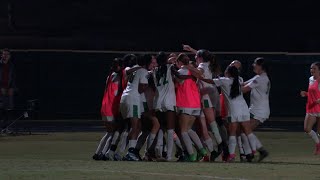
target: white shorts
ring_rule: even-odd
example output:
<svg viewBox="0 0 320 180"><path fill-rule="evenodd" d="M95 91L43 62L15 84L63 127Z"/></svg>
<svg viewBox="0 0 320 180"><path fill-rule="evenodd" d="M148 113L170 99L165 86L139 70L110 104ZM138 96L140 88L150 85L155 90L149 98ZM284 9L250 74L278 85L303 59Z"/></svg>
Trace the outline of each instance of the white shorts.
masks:
<svg viewBox="0 0 320 180"><path fill-rule="evenodd" d="M307 113L305 114L310 116L319 118L320 117L320 113Z"/></svg>
<svg viewBox="0 0 320 180"><path fill-rule="evenodd" d="M158 111L163 112L171 111L176 112L176 106L172 104L171 105L167 104L163 104L163 105L160 106L162 107L158 107L154 110Z"/></svg>
<svg viewBox="0 0 320 180"><path fill-rule="evenodd" d="M115 120L114 116L102 116L102 120L108 122L108 123L112 123L116 122L116 118Z"/></svg>
<svg viewBox="0 0 320 180"><path fill-rule="evenodd" d="M207 108L214 108L215 111L220 111L220 99L216 98L210 98L209 95L205 94L207 95L202 96L201 101L201 105L202 109ZM199 116L204 117L205 117L205 116L202 110L201 111L201 115Z"/></svg>
<svg viewBox="0 0 320 180"><path fill-rule="evenodd" d="M185 114L193 116L200 116L201 110L200 108L187 108L177 107L177 110L178 114Z"/></svg>
<svg viewBox="0 0 320 180"><path fill-rule="evenodd" d="M251 113L250 114L250 118L253 119L260 121L260 123L263 123L268 119L270 118L266 117L262 117L255 115Z"/></svg>
<svg viewBox="0 0 320 180"><path fill-rule="evenodd" d="M124 119L133 118L139 118L140 120L142 112L142 108L140 104L138 105L139 104L134 104L120 103L120 110L121 114Z"/></svg>
<svg viewBox="0 0 320 180"><path fill-rule="evenodd" d="M236 122L241 122L239 123L243 122L250 121L250 115L246 115L234 116L230 115L232 116L228 116L227 119L228 121L233 123Z"/></svg>

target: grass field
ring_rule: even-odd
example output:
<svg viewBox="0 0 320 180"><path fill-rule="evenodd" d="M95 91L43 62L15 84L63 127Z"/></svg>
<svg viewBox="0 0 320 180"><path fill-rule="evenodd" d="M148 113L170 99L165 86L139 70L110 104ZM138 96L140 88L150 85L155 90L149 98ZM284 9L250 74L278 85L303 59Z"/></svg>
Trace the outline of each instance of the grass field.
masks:
<svg viewBox="0 0 320 180"><path fill-rule="evenodd" d="M301 132L259 132L257 134L270 152L270 157L263 163L224 163L220 162L214 163L187 163L165 162L124 162L92 161L91 157L95 149L97 144L103 133L57 133L41 134L21 136L4 136L0 137L0 180L13 179L122 179L222 179L226 180L243 179L320 179L320 156L313 156L313 143L307 135Z"/></svg>

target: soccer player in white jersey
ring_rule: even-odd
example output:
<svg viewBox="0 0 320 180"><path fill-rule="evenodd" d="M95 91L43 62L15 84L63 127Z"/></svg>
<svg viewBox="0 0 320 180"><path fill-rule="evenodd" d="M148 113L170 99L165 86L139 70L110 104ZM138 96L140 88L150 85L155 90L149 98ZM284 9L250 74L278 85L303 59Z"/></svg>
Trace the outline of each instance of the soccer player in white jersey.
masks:
<svg viewBox="0 0 320 180"><path fill-rule="evenodd" d="M216 86L211 82L213 78L220 74L220 68L215 59L213 54L206 50L201 50L196 51L196 57L195 55L196 62L198 66L197 68L190 68L190 70L194 71L200 76L202 76L202 81L198 81L198 86L200 91L202 108L201 116L200 120L203 137L205 141L204 141L208 149L211 153L211 160L214 161L216 157L217 157L221 154L222 146L222 139L215 119L216 115L215 109L219 109L217 110L220 111L220 99L218 90ZM213 150L213 145L212 140L207 132L207 124L209 125L212 132L215 138L216 142L219 146L218 152ZM195 50L187 45L183 45L184 50L189 50L187 51L195 52ZM206 82L210 81L211 83Z"/></svg>
<svg viewBox="0 0 320 180"><path fill-rule="evenodd" d="M159 121L158 120L155 115L154 110L154 98L156 90L154 82L153 73L154 69L158 66L157 61L155 56L152 56L152 57L151 61L148 61L146 65L148 72L148 86L144 93L141 94L141 100L143 105L142 124L142 132L140 136L139 135L138 143L136 149L140 150L147 140L146 152L144 158L144 160L150 161L151 159L153 162L154 154L154 149L151 149L151 146L154 142L158 131L160 127Z"/></svg>
<svg viewBox="0 0 320 180"><path fill-rule="evenodd" d="M250 98L250 107L249 107L251 118L250 123L251 121L251 125L252 131L256 129L258 125L262 123L269 118L270 113L269 100L269 95L271 84L267 74L268 68L264 58L256 58L253 64L253 70L257 75L245 82L241 92L245 93L251 91ZM253 151L256 150L260 153L259 161L261 161L268 156L268 152L264 149L259 139L255 135L256 143L256 147L252 147Z"/></svg>
<svg viewBox="0 0 320 180"><path fill-rule="evenodd" d="M176 110L176 103L175 86L172 75L171 69L173 66L173 64L168 63L168 59L166 55L162 52L158 55L157 59L159 67L155 69L154 74L154 80L157 90L154 102L154 106L156 111L157 111L158 117L162 117L166 120L167 140L167 154L166 161L172 161L173 141L175 124Z"/></svg>
<svg viewBox="0 0 320 180"><path fill-rule="evenodd" d="M124 119L129 119L130 121L131 129L128 135L129 143L129 147L127 155L125 156L125 160L134 161L138 161L140 160L139 156L139 152L135 149L137 142L137 138L140 132L141 123L140 120L142 111L140 94L144 92L148 85L148 72L146 68L147 61L151 61L151 57L149 60L147 56L142 56L138 58L138 66L144 67L137 70L128 76L128 83L126 88L123 92L120 103L120 110L121 114Z"/></svg>
<svg viewBox="0 0 320 180"><path fill-rule="evenodd" d="M235 150L237 142L236 138L236 134L239 123L243 129L249 140L251 146L255 146L255 137L252 132L250 125L250 116L249 109L243 97L241 90L241 83L239 79L239 72L237 68L233 66L228 66L225 72L225 77L213 79L214 83L221 88L223 95L224 95L228 110L229 130L229 151L230 155L229 156L228 161L231 162L235 160Z"/></svg>

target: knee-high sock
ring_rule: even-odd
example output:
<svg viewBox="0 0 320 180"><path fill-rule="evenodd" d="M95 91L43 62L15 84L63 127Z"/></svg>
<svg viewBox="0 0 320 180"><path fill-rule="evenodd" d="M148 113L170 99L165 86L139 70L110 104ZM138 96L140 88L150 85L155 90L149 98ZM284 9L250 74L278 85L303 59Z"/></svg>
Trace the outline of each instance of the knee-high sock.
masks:
<svg viewBox="0 0 320 180"><path fill-rule="evenodd" d="M119 153L123 154L124 153L127 146L127 141L128 133L127 131L123 131L121 134L120 138L119 147Z"/></svg>
<svg viewBox="0 0 320 180"><path fill-rule="evenodd" d="M181 142L179 137L177 135L174 139L174 141L175 145L181 149L182 150L184 150Z"/></svg>
<svg viewBox="0 0 320 180"><path fill-rule="evenodd" d="M216 139L218 144L221 144L222 140L222 139L220 135L220 134L216 121L214 121L210 123L210 127L212 132Z"/></svg>
<svg viewBox="0 0 320 180"><path fill-rule="evenodd" d="M163 147L163 131L160 129L158 132L157 142L156 146L155 150L156 148L156 152L157 156L162 157Z"/></svg>
<svg viewBox="0 0 320 180"><path fill-rule="evenodd" d="M237 139L238 146L239 148L240 154L245 154L244 151L242 142L241 137L242 136L238 136Z"/></svg>
<svg viewBox="0 0 320 180"><path fill-rule="evenodd" d="M319 138L315 132L316 131L311 130L308 134L313 140L316 144L319 144Z"/></svg>
<svg viewBox="0 0 320 180"><path fill-rule="evenodd" d="M236 144L237 140L236 142L236 136L230 136L229 139L229 150L230 154L235 154L235 150L236 146L237 142Z"/></svg>
<svg viewBox="0 0 320 180"><path fill-rule="evenodd" d="M147 140L147 150L149 150L149 149L153 143L155 139L156 135L157 134L150 133Z"/></svg>
<svg viewBox="0 0 320 180"><path fill-rule="evenodd" d="M102 154L106 154L106 153L109 149L112 137L113 137L113 133L108 133L108 137L106 141L106 143L102 151Z"/></svg>
<svg viewBox="0 0 320 180"><path fill-rule="evenodd" d="M213 141L210 137L204 141L204 143L209 151L211 153L213 150Z"/></svg>
<svg viewBox="0 0 320 180"><path fill-rule="evenodd" d="M138 150L140 150L142 148L146 141L149 134L150 133L145 131L141 133L138 138L136 147L134 147Z"/></svg>
<svg viewBox="0 0 320 180"><path fill-rule="evenodd" d="M264 146L262 144L255 134L253 134L255 138L256 146L257 151L258 150Z"/></svg>
<svg viewBox="0 0 320 180"><path fill-rule="evenodd" d="M101 153L101 152L103 149L110 135L107 131L106 133L102 138L100 141L100 142L95 152L95 154L97 154Z"/></svg>
<svg viewBox="0 0 320 180"><path fill-rule="evenodd" d="M189 129L188 132L188 134L194 143L197 147L198 149L202 149L203 147L203 146L199 137L196 132L191 129Z"/></svg>
<svg viewBox="0 0 320 180"><path fill-rule="evenodd" d="M168 135L167 140L167 159L170 160L172 159L173 143L174 130L172 129L168 129L167 132L167 137Z"/></svg>
<svg viewBox="0 0 320 180"><path fill-rule="evenodd" d="M250 145L252 149L253 153L256 152L256 146L257 148L256 143L256 139L254 134L252 133L248 134L247 136L249 140Z"/></svg>
<svg viewBox="0 0 320 180"><path fill-rule="evenodd" d="M252 154L252 150L247 136L243 133L241 133L241 137L243 148L245 155Z"/></svg>
<svg viewBox="0 0 320 180"><path fill-rule="evenodd" d="M182 139L186 147L186 149L189 155L193 154L194 152L193 150L191 138L189 136L187 132L183 132L182 134L181 132L182 138Z"/></svg>

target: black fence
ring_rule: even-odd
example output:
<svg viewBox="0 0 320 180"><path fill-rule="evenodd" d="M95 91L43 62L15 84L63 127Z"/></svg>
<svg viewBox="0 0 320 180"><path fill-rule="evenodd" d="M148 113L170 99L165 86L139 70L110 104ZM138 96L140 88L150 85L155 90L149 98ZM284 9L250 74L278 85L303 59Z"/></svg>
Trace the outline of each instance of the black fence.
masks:
<svg viewBox="0 0 320 180"><path fill-rule="evenodd" d="M84 51L51 51L17 50L12 52L12 59L16 67L17 73L18 88L16 100L18 108L27 106L27 100L34 99L38 99L39 117L41 119L98 119L100 115L100 107L104 89L106 77L110 67L111 60L116 57L121 57L128 52ZM303 116L305 112L305 107L306 99L301 98L299 95L300 90L306 90L308 85L308 79L310 75L309 68L311 63L320 59L320 54L301 54L279 53L233 53L217 53L217 57L223 67L230 63L232 60L237 59L243 63L242 75L245 80L253 76L251 64L256 57L267 57L270 67L271 89L270 96L271 116ZM140 52L130 52L133 53L142 53Z"/></svg>

